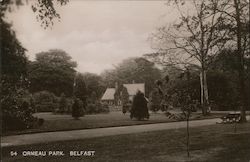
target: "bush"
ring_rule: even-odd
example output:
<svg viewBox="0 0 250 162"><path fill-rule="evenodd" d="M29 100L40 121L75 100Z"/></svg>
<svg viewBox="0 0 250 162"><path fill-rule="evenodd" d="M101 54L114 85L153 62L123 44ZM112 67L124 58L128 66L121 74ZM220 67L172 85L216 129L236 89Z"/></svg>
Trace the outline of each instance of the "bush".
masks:
<svg viewBox="0 0 250 162"><path fill-rule="evenodd" d="M63 94L62 93L60 98L59 105L59 110L58 108L59 111L57 112L62 113L67 112L68 104L68 102L66 96Z"/></svg>
<svg viewBox="0 0 250 162"><path fill-rule="evenodd" d="M103 113L107 113L109 112L109 108L107 104L103 104L99 102L95 102L97 103L91 103L87 105L86 110L86 114L94 114Z"/></svg>
<svg viewBox="0 0 250 162"><path fill-rule="evenodd" d="M162 102L162 97L159 92L158 89L154 89L150 94L149 101L149 107L151 111L156 112L160 110L162 106L161 104Z"/></svg>
<svg viewBox="0 0 250 162"><path fill-rule="evenodd" d="M17 92L13 92L8 95L9 96L4 96L1 101L1 105L3 112L2 124L3 132L17 130L22 130L35 127L40 125L38 123L39 119L32 116L33 110L31 106L31 103L27 102L30 101L21 97L23 97L21 93Z"/></svg>
<svg viewBox="0 0 250 162"><path fill-rule="evenodd" d="M34 98L35 108L37 112L55 112L59 107L58 99L53 93L46 91L40 91L42 92L38 92L34 94Z"/></svg>
<svg viewBox="0 0 250 162"><path fill-rule="evenodd" d="M75 99L73 104L72 107L72 118L73 116L76 120L77 119L82 116L84 116L83 102L79 99L77 99L79 98Z"/></svg>
<svg viewBox="0 0 250 162"><path fill-rule="evenodd" d="M132 119L133 118L138 118L136 119L141 120L145 118L149 119L149 115L147 106L147 102L145 98L143 93L139 91L138 91L133 100L131 112L130 118Z"/></svg>

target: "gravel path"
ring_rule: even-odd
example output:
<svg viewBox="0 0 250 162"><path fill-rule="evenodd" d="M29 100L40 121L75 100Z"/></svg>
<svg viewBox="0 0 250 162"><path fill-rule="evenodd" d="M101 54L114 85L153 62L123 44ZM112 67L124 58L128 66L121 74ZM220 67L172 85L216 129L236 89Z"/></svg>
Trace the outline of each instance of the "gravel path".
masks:
<svg viewBox="0 0 250 162"><path fill-rule="evenodd" d="M186 128L186 124L185 120L180 122L164 123L153 124L139 125L128 126L116 127L102 128L90 129L80 130L66 131L50 132L42 133L26 134L20 135L6 136L1 138L1 147L14 146L23 145L34 144L51 142L58 141L73 140L80 139L84 139L98 137L117 135L125 134L138 133L152 131L164 130L173 129ZM216 122L222 121L218 118L214 119L209 119L190 121L190 127L196 127L216 124Z"/></svg>

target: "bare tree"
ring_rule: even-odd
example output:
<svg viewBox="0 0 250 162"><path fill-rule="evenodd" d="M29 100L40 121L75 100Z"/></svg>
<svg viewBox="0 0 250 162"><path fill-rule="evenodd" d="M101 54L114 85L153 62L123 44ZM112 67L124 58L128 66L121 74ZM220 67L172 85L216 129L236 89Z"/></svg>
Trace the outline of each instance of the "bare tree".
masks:
<svg viewBox="0 0 250 162"><path fill-rule="evenodd" d="M152 47L157 49L157 53L145 55L151 58L158 63L165 65L172 65L179 66L184 69L186 67L191 65L197 68L200 72L201 100L202 109L203 115L207 115L210 111L208 93L207 80L206 73L209 65L209 61L222 50L230 38L229 31L222 28L225 20L222 19L223 13L217 11L217 6L220 0L193 0L185 2L184 0L174 0L176 1L171 1L171 5L175 6L180 16L178 21L171 25L158 28L157 32L153 33L151 38L152 42Z"/></svg>

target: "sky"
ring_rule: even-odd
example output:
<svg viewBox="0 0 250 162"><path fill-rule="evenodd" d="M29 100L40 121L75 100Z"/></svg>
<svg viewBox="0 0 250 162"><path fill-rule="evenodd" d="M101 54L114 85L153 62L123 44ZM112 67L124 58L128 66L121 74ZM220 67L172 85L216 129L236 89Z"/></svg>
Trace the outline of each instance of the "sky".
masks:
<svg viewBox="0 0 250 162"><path fill-rule="evenodd" d="M112 68L124 59L131 57L138 57L144 54L154 52L151 47L151 44L148 38L156 28L175 20L176 18L176 14L175 10L166 5L164 1L94 1L72 0L67 5L56 8L61 17L60 22L55 19L55 25L51 28L45 29L40 26L41 22L36 21L36 15L32 12L30 4L22 6L17 9L13 12L7 15L8 21L12 23L18 39L27 50L27 55L30 60L34 60L35 54L43 51L47 51L51 49L61 49L67 52L78 65L77 67L77 71L82 72L88 72L100 74L103 70Z"/></svg>

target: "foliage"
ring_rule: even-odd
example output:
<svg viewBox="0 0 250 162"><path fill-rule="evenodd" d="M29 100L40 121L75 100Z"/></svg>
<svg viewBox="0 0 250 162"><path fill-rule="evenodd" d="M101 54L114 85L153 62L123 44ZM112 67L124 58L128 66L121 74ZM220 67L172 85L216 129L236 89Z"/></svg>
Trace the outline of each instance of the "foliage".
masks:
<svg viewBox="0 0 250 162"><path fill-rule="evenodd" d="M122 110L124 114L129 111L130 111L131 107L130 109L131 106L131 102L130 104L131 101L129 99L129 95L126 87L123 87L121 92L121 96Z"/></svg>
<svg viewBox="0 0 250 162"><path fill-rule="evenodd" d="M22 88L17 91L13 91L8 93L8 94L1 98L1 102L2 114L3 114L2 119L2 128L4 132L10 130L21 130L31 128L35 125L38 120L38 119L32 116L32 114L34 111L31 106L28 99L25 100L24 97L25 92Z"/></svg>
<svg viewBox="0 0 250 162"><path fill-rule="evenodd" d="M98 102L94 102L96 103L91 103L87 105L86 112L86 114L96 114L103 113L107 113L109 112L109 108L107 104L105 104Z"/></svg>
<svg viewBox="0 0 250 162"><path fill-rule="evenodd" d="M38 92L33 95L35 106L36 111L39 112L53 112L57 109L58 109L59 106L57 97L52 93L47 91L41 91L39 92Z"/></svg>
<svg viewBox="0 0 250 162"><path fill-rule="evenodd" d="M30 91L32 92L36 92L46 90L52 92L56 95L58 96L62 93L63 93L67 96L71 96L73 92L73 84L75 72L74 68L76 67L76 63L72 61L70 56L65 52L61 50L55 49L54 50L50 50L47 52L41 52L37 54L36 55L36 61L30 63L29 70L29 78L31 83L30 87Z"/></svg>
<svg viewBox="0 0 250 162"><path fill-rule="evenodd" d="M121 93L121 99L122 105L125 105L129 103L129 95L128 91L126 87L123 87Z"/></svg>
<svg viewBox="0 0 250 162"><path fill-rule="evenodd" d="M40 0L36 1L26 0L2 0L1 3L0 14L1 18L5 16L7 14L5 13L11 12L15 9L16 5L18 7L24 5L28 3L31 3L31 7L33 11L36 15L36 19L41 22L41 27L42 25L45 29L46 28L53 25L54 24L53 20L56 19L60 19L60 15L56 12L55 3L62 5L64 5L69 1L67 0Z"/></svg>
<svg viewBox="0 0 250 162"><path fill-rule="evenodd" d="M171 1L169 0L176 8L180 17L175 23L168 26L164 26L159 28L152 36L152 43L157 52L146 56L151 57L155 62L165 65L178 65L180 68L185 69L185 67L190 65L194 66L199 70L201 75L200 80L201 91L200 95L203 115L205 115L210 112L209 106L209 102L207 82L206 78L207 78L206 74L208 67L208 58L216 56L226 45L230 37L230 32L222 28L224 21L222 21L222 15L216 11L219 1L207 0L209 1L199 0L194 0L187 3L181 0ZM193 12L189 12L189 8L195 11Z"/></svg>
<svg viewBox="0 0 250 162"><path fill-rule="evenodd" d="M17 39L15 33L11 28L11 25L2 20L2 14L1 16L1 35L0 39L1 45L1 89L1 95L2 121L3 131L10 130L22 129L26 129L32 127L35 119L32 115L33 111L28 102L30 102L23 99L24 95L26 92L25 90L29 84L26 71L28 59L25 55L25 50Z"/></svg>
<svg viewBox="0 0 250 162"><path fill-rule="evenodd" d="M149 115L147 106L147 102L143 93L139 91L138 91L136 95L135 95L133 100L131 112L130 116L131 120L133 118L137 118L135 119L141 120L145 118L149 119Z"/></svg>
<svg viewBox="0 0 250 162"><path fill-rule="evenodd" d="M125 60L115 67L115 69L107 71L101 74L102 77L104 81L104 84L108 87L114 87L114 86L116 82L123 83L134 83L132 82L139 83L145 83L145 92L146 96L148 96L150 91L153 89L153 84L155 80L160 79L161 75L160 71L159 69L155 67L154 63L153 63L149 61L144 58L130 58Z"/></svg>
<svg viewBox="0 0 250 162"><path fill-rule="evenodd" d="M97 75L98 74L88 73L84 73L82 74L86 85L87 90L87 94L86 94L90 99L93 93L95 93L97 98L100 98L103 93L105 89L105 85L104 87L101 76Z"/></svg>
<svg viewBox="0 0 250 162"><path fill-rule="evenodd" d="M162 95L160 94L158 89L154 89L150 94L149 99L149 107L151 111L156 112L160 110L162 105L161 102L162 104Z"/></svg>
<svg viewBox="0 0 250 162"><path fill-rule="evenodd" d="M83 75L82 74L78 74L75 76L74 91L74 96L79 99L80 99L83 104L84 108L86 107L87 103L87 91L86 86Z"/></svg>
<svg viewBox="0 0 250 162"><path fill-rule="evenodd" d="M59 106L59 113L62 113L67 112L68 106L68 104L66 96L62 93L60 97Z"/></svg>
<svg viewBox="0 0 250 162"><path fill-rule="evenodd" d="M15 33L11 28L11 25L5 22L6 21L1 21L1 35L0 39L1 45L1 67L2 81L5 81L9 83L7 84L15 84L19 81L21 76L25 77L26 76L27 62L28 62L27 58L25 54L26 49L22 47L21 43L17 40Z"/></svg>
<svg viewBox="0 0 250 162"><path fill-rule="evenodd" d="M4 131L7 130L24 129L33 127L36 123L37 119L32 116L34 105L31 98L29 104L27 100L23 100L23 94L29 85L29 82L27 78L27 63L28 61L25 55L25 49L17 39L15 33L11 28L11 24L7 23L5 17L8 12L12 12L13 6L19 6L23 4L23 0L5 0L0 2L1 3L0 8L1 34L0 38L1 46L1 54L0 58L1 62L1 101L3 129ZM44 0L39 0L34 4L37 4L40 21L41 20L47 27L49 22L52 22L52 18L60 16L56 12L52 1ZM61 3L61 5L68 1L66 0L56 0ZM39 120L41 125L42 121L43 120Z"/></svg>
<svg viewBox="0 0 250 162"><path fill-rule="evenodd" d="M212 69L208 71L207 75L209 95L212 110L233 110L238 108L240 106L235 103L240 103L239 100L239 93L236 81L234 81L238 79L236 75L232 73L228 73L217 70L212 70ZM200 92L199 79L199 75L197 72L193 71L194 72L190 72L189 81L183 80L183 77L170 78L173 79L169 81L168 85L163 85L164 89L164 93L171 97L165 100L167 101L165 102L172 106L176 107L180 107L181 105L179 100L181 99L177 94L176 92L180 91L180 92L184 91L189 94L192 100L197 101L197 105L194 109L194 111L200 108L199 101Z"/></svg>
<svg viewBox="0 0 250 162"><path fill-rule="evenodd" d="M77 119L82 116L83 116L85 112L84 111L83 103L80 99L76 98L74 101L73 105L72 106L72 118L73 116L76 120Z"/></svg>

